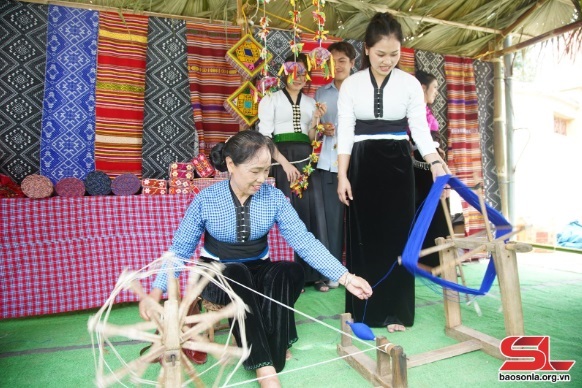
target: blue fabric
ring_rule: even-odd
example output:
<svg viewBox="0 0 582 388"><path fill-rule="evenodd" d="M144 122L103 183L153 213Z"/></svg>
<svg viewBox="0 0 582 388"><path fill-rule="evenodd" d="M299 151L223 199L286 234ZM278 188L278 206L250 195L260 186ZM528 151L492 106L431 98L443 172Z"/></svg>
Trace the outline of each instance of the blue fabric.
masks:
<svg viewBox="0 0 582 388"><path fill-rule="evenodd" d="M427 197L402 254L402 260L403 264L412 274L424 277L446 288L469 294L478 295L484 295L489 291L496 276L494 261L490 260L481 285L479 289L474 289L451 282L435 276L428 272L417 267L419 256L422 246L422 244L437 206L440 200L440 196L444 188L447 184L472 206L480 211L481 209L478 196L457 178L449 175L438 177L434 183ZM495 236L496 238L500 237L506 233L511 229L511 224L504 218L502 214L488 205L486 205L487 214L490 222L497 226Z"/></svg>
<svg viewBox="0 0 582 388"><path fill-rule="evenodd" d="M251 197L250 209L251 240L259 238L268 233L276 222L280 233L301 258L318 271L333 281L337 281L347 270L308 230L289 201L280 190L268 184L263 184L258 192ZM207 230L216 240L232 243L237 242L236 214L236 207L229 187L230 181L226 180L215 184L201 191L195 198L189 207L174 236L170 251L180 258L187 260L191 258L203 234ZM167 284L166 271L161 271L154 282L153 287L166 291Z"/></svg>
<svg viewBox="0 0 582 388"><path fill-rule="evenodd" d="M44 92L42 129L40 149L40 168L41 174L48 177L54 183L66 177L86 178L87 174L95 169L94 153L95 133L95 94L97 43L99 19L97 11L50 5L48 18L46 75Z"/></svg>
<svg viewBox="0 0 582 388"><path fill-rule="evenodd" d="M578 221L573 221L566 226L557 236L557 241L558 245L565 247L577 249L582 249L582 224Z"/></svg>

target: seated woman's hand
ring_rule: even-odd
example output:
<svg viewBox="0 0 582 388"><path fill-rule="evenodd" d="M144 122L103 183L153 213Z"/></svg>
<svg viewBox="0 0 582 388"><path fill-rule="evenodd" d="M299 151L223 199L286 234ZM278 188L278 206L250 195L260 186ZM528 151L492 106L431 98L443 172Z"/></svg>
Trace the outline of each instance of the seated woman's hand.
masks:
<svg viewBox="0 0 582 388"><path fill-rule="evenodd" d="M364 279L360 277L353 274L348 273L343 281L343 283L346 289L355 296L360 299L367 299L371 296L373 292L371 287L368 282Z"/></svg>
<svg viewBox="0 0 582 388"><path fill-rule="evenodd" d="M149 300L145 298L144 297L139 303L139 311L140 315L144 320L148 321L151 319L148 313L148 304L152 303L150 298ZM154 287L148 296L154 300L152 301L158 302L160 301L163 294L162 290L159 289Z"/></svg>

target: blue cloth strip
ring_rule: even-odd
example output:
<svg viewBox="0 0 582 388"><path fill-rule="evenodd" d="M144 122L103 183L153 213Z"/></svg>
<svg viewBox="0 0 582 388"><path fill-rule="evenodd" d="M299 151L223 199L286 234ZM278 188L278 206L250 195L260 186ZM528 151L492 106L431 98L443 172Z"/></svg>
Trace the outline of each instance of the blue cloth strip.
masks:
<svg viewBox="0 0 582 388"><path fill-rule="evenodd" d="M445 175L436 179L427 197L415 223L408 241L404 249L402 256L402 262L405 267L411 273L428 279L446 288L467 294L480 295L484 295L489 291L496 276L495 267L492 257L487 268L481 285L479 289L474 289L448 281L433 275L417 266L423 242L440 199L441 194L447 184L461 196L466 201L476 209L481 211L479 200L477 195L457 178L449 175ZM505 219L503 215L493 208L486 204L486 209L489 220L497 227L495 235L496 239L504 234L506 229L512 229L511 224Z"/></svg>

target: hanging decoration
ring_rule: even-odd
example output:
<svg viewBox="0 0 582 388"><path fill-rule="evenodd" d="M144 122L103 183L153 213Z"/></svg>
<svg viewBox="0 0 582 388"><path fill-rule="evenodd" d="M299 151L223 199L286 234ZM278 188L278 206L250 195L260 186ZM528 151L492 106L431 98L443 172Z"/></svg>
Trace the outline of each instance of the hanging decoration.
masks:
<svg viewBox="0 0 582 388"><path fill-rule="evenodd" d="M325 4L325 0L313 0L313 5L318 8L313 13L314 21L317 23L318 27L313 39L318 42L319 46L312 50L308 55L308 62L310 69L321 70L323 73L326 80L335 77L334 70L334 64L332 55L326 48L322 47L322 42L327 39L327 35L330 31L325 30L324 27L326 19L325 13L323 11Z"/></svg>
<svg viewBox="0 0 582 388"><path fill-rule="evenodd" d="M239 87L225 102L224 107L243 127L247 128L253 125L258 119L258 102L262 96L259 90L254 86L252 82L248 81Z"/></svg>
<svg viewBox="0 0 582 388"><path fill-rule="evenodd" d="M261 71L261 77L256 84L257 88L263 96L268 95L277 90L279 83L279 78L269 75L269 68L268 61L270 53L267 48L267 36L269 33L268 27L271 20L266 15L266 4L268 4L270 0L260 0L259 3L263 5L263 15L260 19L259 24L261 28L258 34L258 36L262 39L263 45L261 52L261 57L264 61L264 65ZM259 93L254 95L255 102L258 102L259 98Z"/></svg>
<svg viewBox="0 0 582 388"><path fill-rule="evenodd" d="M290 20L292 28L293 36L291 41L289 42L291 51L294 57L293 63L297 63L297 58L302 51L304 45L301 41L301 31L299 25L301 18L301 14L297 7L295 0L289 0L291 5L293 8L289 13ZM292 65L290 65L291 62L284 63L279 71L280 76L284 71L287 76L287 83L290 84L294 81L297 75L297 69L294 70ZM308 81L309 79L308 75L307 77Z"/></svg>
<svg viewBox="0 0 582 388"><path fill-rule="evenodd" d="M257 76L268 61L272 59L272 54L267 51L269 50L263 50L263 46L253 38L251 34L247 34L240 39L231 49L229 49L225 57L226 61L234 67L245 80L251 80Z"/></svg>

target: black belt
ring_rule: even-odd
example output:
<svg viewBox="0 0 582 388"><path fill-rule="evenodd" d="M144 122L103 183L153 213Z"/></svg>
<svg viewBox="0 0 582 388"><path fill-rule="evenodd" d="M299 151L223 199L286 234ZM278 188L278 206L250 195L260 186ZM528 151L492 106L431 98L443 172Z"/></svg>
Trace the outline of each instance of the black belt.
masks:
<svg viewBox="0 0 582 388"><path fill-rule="evenodd" d="M266 255L268 248L268 240L267 235L255 240L251 240L244 242L229 243L220 241L212 237L206 230L205 235L204 248L208 252L222 261L249 261L259 259Z"/></svg>

